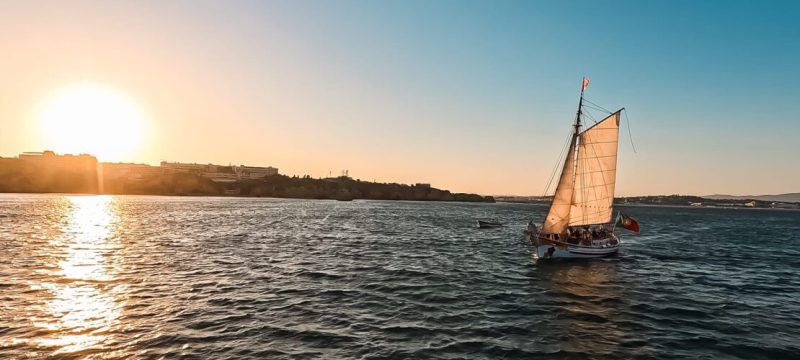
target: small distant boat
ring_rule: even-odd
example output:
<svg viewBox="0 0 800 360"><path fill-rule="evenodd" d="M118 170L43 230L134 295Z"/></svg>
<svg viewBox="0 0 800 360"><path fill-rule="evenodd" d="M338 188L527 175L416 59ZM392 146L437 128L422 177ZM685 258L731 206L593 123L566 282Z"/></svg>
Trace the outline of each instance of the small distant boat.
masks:
<svg viewBox="0 0 800 360"><path fill-rule="evenodd" d="M495 220L491 219L486 219L484 220L477 220L477 224L478 228L494 228L503 226L503 224Z"/></svg>
<svg viewBox="0 0 800 360"><path fill-rule="evenodd" d="M617 161L618 137L621 109L612 113L595 124L581 131L584 99L584 92L590 80L584 78L581 88L580 98L574 128L553 199L541 229L537 229L531 220L528 225L527 236L531 244L535 246L537 257L541 259L556 258L594 258L616 254L620 246L620 237L615 233L617 221L612 221ZM638 224L631 218L621 214L614 220L621 220L622 227L638 230Z"/></svg>

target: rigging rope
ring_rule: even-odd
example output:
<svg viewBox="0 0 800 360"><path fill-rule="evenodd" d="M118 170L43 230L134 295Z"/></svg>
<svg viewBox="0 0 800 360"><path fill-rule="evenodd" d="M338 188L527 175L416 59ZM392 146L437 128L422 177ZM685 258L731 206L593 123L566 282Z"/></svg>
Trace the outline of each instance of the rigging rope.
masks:
<svg viewBox="0 0 800 360"><path fill-rule="evenodd" d="M566 152L572 139L572 129L570 132L564 145L563 146L556 163L552 171L548 181L541 197L546 197L555 175L558 169L565 152Z"/></svg>
<svg viewBox="0 0 800 360"><path fill-rule="evenodd" d="M638 153L632 139L632 134L630 128L630 122L627 114L628 110L623 108L625 116L626 124L629 134L629 140L631 144L634 153ZM590 108L596 110L603 111L609 114L613 113L612 112L593 102L589 100L584 97L583 101L590 105L583 105Z"/></svg>
<svg viewBox="0 0 800 360"><path fill-rule="evenodd" d="M592 116L590 112L586 111L585 111L581 113L584 115L585 115L591 120L595 123L597 123L597 120Z"/></svg>
<svg viewBox="0 0 800 360"><path fill-rule="evenodd" d="M634 153L637 153L637 151L634 145L630 128L630 122L628 116L628 110L623 108L625 116L626 124L629 134L629 139Z"/></svg>
<svg viewBox="0 0 800 360"><path fill-rule="evenodd" d="M598 108L599 110L604 111L610 114L612 113L612 112L593 102L589 100L584 97L584 101Z"/></svg>
<svg viewBox="0 0 800 360"><path fill-rule="evenodd" d="M597 107L596 107L592 105L584 105L584 107L595 110L602 112L604 112L610 114L610 112L609 112L604 109Z"/></svg>

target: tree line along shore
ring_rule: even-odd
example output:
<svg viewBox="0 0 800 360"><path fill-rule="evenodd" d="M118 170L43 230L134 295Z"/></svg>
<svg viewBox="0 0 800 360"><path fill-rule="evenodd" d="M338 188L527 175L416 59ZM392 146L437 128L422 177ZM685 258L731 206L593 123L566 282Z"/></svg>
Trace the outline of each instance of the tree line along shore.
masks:
<svg viewBox="0 0 800 360"><path fill-rule="evenodd" d="M67 193L100 194L163 195L196 196L234 196L321 199L350 200L357 199L388 200L487 202L494 202L493 197L462 193L453 193L421 184L414 185L368 182L346 177L316 179L318 178L278 175L265 176L261 179L251 179L228 182L216 182L196 174L184 173L173 173L153 174L136 178L110 176L102 174L90 166L49 169L22 162L2 161L0 165L0 192L11 193Z"/></svg>

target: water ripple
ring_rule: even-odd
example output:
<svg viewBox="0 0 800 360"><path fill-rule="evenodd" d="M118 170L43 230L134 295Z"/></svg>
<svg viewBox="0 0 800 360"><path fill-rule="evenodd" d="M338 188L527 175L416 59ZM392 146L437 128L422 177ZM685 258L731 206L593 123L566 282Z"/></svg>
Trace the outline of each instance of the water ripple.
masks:
<svg viewBox="0 0 800 360"><path fill-rule="evenodd" d="M546 358L795 358L800 351L800 279L795 275L800 263L800 213L787 211L635 207L627 210L638 217L645 231L636 237L627 234L619 257L592 261L535 263L520 231L530 218L541 218L546 208L537 205L392 202L125 196L8 195L0 195L0 251L6 256L0 266L0 358L130 359L191 358L281 359L336 358L386 359L427 358L449 359ZM484 231L474 228L473 218L499 217L512 226Z"/></svg>

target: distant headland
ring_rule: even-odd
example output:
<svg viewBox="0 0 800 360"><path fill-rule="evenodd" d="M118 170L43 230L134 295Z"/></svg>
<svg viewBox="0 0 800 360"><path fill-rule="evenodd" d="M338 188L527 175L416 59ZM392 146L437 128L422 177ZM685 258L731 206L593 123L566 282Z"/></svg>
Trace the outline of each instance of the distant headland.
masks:
<svg viewBox="0 0 800 360"><path fill-rule="evenodd" d="M275 167L264 167L162 162L160 166L126 163L100 163L93 155L58 155L51 151L24 153L12 158L0 157L0 192L27 193L66 193L205 196L236 196L349 200L359 199L384 200L494 202L493 197L474 194L456 193L435 188L428 184L406 184L367 182L345 176L325 178L318 178L281 175Z"/></svg>
<svg viewBox="0 0 800 360"><path fill-rule="evenodd" d="M704 207L727 208L764 208L787 209L800 209L800 202L770 200L772 196L768 195L760 196L742 196L716 195L713 197L703 197L688 195L659 195L655 196L616 197L614 203L620 205L676 206ZM501 202L549 203L552 197L526 196L494 196L494 200ZM782 194L783 198L787 195L794 195L792 194Z"/></svg>

